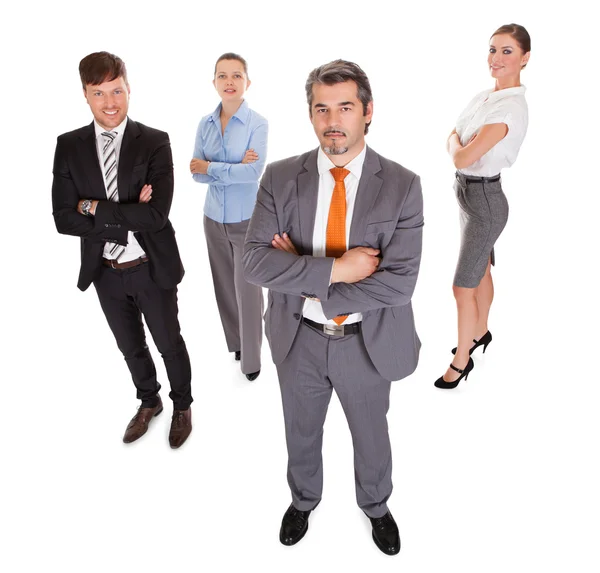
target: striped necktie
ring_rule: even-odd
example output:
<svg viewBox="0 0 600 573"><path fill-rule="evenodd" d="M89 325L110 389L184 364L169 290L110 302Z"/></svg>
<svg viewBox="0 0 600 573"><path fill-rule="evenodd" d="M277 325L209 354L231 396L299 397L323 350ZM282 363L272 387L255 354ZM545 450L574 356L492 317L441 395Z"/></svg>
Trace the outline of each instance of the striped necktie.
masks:
<svg viewBox="0 0 600 573"><path fill-rule="evenodd" d="M347 210L346 199L346 189L344 179L351 172L344 168L335 167L330 170L335 181L334 189L330 205L326 234L326 257L340 257L347 251L346 240L346 214ZM347 316L333 317L333 321L340 326L346 320Z"/></svg>
<svg viewBox="0 0 600 573"><path fill-rule="evenodd" d="M103 158L103 169L108 200L118 202L117 165L117 159L114 141L118 132L112 131L102 133L104 140L103 150L102 154ZM113 259L118 260L125 250L125 246L120 245L116 243L107 243L110 248L110 254Z"/></svg>

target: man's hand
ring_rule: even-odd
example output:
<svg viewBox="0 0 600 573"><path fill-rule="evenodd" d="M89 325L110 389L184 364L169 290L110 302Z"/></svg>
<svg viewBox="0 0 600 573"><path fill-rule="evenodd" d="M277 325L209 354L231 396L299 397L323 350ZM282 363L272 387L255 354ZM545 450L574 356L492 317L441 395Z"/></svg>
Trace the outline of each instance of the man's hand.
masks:
<svg viewBox="0 0 600 573"><path fill-rule="evenodd" d="M95 212L98 202L97 200L92 200L92 205L89 211L91 215L95 215ZM82 205L85 200L83 199L78 202L77 209L78 213L85 215L82 210Z"/></svg>
<svg viewBox="0 0 600 573"><path fill-rule="evenodd" d="M245 154L244 157L241 162L243 164L247 164L256 162L259 158L258 154L253 150L255 149L248 149Z"/></svg>
<svg viewBox="0 0 600 573"><path fill-rule="evenodd" d="M284 232L282 236L275 234L272 244L274 248L291 253L297 255L299 254L290 239L288 235Z"/></svg>
<svg viewBox="0 0 600 573"><path fill-rule="evenodd" d="M210 162L201 159L193 158L190 163L190 170L192 174L207 174L208 166Z"/></svg>
<svg viewBox="0 0 600 573"><path fill-rule="evenodd" d="M345 252L341 257L336 259L334 263L331 280L332 284L337 282L354 283L364 279L373 274L379 265L380 260L377 256L380 252L379 250L367 247L356 247Z"/></svg>
<svg viewBox="0 0 600 573"><path fill-rule="evenodd" d="M147 184L145 185L144 185L140 193L139 199L139 203L148 203L151 199L152 193L152 189L151 185Z"/></svg>

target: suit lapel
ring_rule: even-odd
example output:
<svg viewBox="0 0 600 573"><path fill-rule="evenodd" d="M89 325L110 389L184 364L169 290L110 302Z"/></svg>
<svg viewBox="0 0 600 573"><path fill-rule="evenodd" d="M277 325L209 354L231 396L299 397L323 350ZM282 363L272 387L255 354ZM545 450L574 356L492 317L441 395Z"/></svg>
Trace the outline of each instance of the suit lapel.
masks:
<svg viewBox="0 0 600 573"><path fill-rule="evenodd" d="M383 181L375 174L381 170L381 166L378 155L367 146L366 154L362 172L357 192L350 231L348 249L362 245L368 220L368 216L371 211L380 191Z"/></svg>
<svg viewBox="0 0 600 573"><path fill-rule="evenodd" d="M138 139L140 135L140 130L136 123L129 118L127 123L121 144L118 166L118 187L119 201L124 203L135 198L129 196L132 171L134 162L139 146Z"/></svg>
<svg viewBox="0 0 600 573"><path fill-rule="evenodd" d="M299 216L301 243L302 253L308 255L312 255L312 248L313 236L318 196L319 176L317 166L317 154L318 150L313 150L308 156L304 164L304 171L299 174L297 180L297 197L299 209Z"/></svg>
<svg viewBox="0 0 600 573"><path fill-rule="evenodd" d="M104 180L99 161L95 133L94 122L82 129L79 135L83 142L83 145L77 147L81 156L81 161L89 183L90 189L90 196L85 198L101 200L106 198L106 192Z"/></svg>

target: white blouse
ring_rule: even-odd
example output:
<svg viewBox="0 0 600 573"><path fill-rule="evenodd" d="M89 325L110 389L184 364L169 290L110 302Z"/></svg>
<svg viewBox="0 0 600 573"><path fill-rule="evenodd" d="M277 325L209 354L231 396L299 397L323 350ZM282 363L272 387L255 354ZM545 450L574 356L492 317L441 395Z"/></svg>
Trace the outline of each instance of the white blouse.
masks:
<svg viewBox="0 0 600 573"><path fill-rule="evenodd" d="M462 145L465 146L476 133L485 125L499 123L505 123L508 127L508 132L505 137L477 161L465 168L459 170L462 174L483 177L490 177L499 174L503 168L511 166L515 161L527 130L528 122L528 108L524 95L527 87L521 86L494 91L488 89L475 96L458 118L456 125L456 131Z"/></svg>

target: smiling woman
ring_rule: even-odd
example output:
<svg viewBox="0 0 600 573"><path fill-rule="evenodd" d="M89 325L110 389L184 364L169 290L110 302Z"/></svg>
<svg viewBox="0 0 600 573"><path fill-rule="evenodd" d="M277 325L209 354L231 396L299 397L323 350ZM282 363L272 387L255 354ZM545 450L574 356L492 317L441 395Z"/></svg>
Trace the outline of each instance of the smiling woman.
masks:
<svg viewBox="0 0 600 573"><path fill-rule="evenodd" d="M508 203L501 186L500 171L514 163L526 133L528 122L528 111L525 99L525 86L521 85L520 74L529 60L531 45L529 34L524 27L515 23L499 27L490 39L487 64L495 83L494 87L476 95L459 117L447 143L448 151L457 170L454 188L460 209L462 235L459 258L456 269L453 288L458 310L458 346L453 350L455 357L445 374L434 382L436 387L450 389L456 387L462 378L466 378L474 365L470 355L479 345L486 349L492 338L488 328L488 317L494 293L490 266L495 264L494 245L506 225L508 217Z"/></svg>

